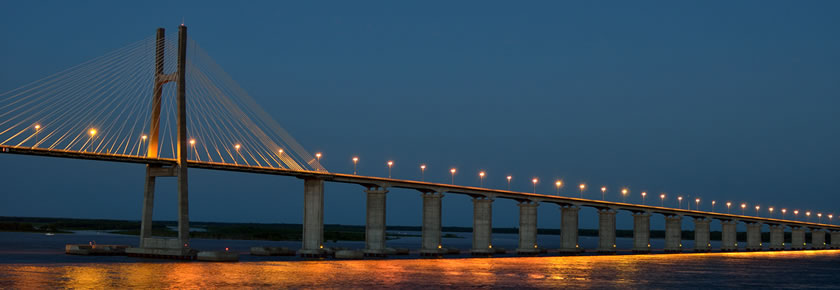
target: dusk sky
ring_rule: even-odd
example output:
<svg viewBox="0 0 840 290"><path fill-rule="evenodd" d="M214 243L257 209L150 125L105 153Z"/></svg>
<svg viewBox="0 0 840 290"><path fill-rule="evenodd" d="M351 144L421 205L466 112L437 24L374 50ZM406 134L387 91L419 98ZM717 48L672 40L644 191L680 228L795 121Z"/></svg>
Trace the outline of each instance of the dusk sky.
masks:
<svg viewBox="0 0 840 290"><path fill-rule="evenodd" d="M205 1L2 1L0 9L0 91L5 92L149 36L160 26L173 31L184 21L192 38L310 152L324 152L323 165L331 172L353 173L352 156L360 156L359 174L387 177L386 161L394 160L394 178L420 179L419 163L427 163L426 180L449 183L449 168L457 167L456 184L479 185L478 170L487 171L486 187L506 188L505 175L513 175L513 189L531 193L531 178L539 177L538 193L555 194L553 181L561 177L567 184L560 194L578 197L577 184L585 181L591 188L585 197L601 198L595 187L607 186L610 200L618 200L618 188L628 186L632 202L641 202L639 192L667 193L666 205L676 206L675 195L701 197L701 210L710 208L710 201L745 203L840 214L840 116L840 1L450 1L431 2L353 1L304 2L254 1L229 3ZM139 165L0 154L0 216L35 216L140 220L144 167ZM191 221L301 223L304 181L287 177L190 170ZM365 196L361 186L326 183L325 224L365 224ZM388 195L387 220L388 225L421 225L421 198L419 192L395 189ZM447 194L443 201L443 225L466 226L472 225L472 204L468 196ZM175 179L158 182L155 220L175 220ZM493 207L493 226L510 227L518 225L518 208L512 200L497 200ZM555 204L539 206L539 227L559 228L560 213ZM595 209L581 210L581 228L597 227ZM618 228L631 228L629 213L620 212ZM662 228L661 215L652 219L654 228ZM659 204L659 199L649 195L648 204Z"/></svg>

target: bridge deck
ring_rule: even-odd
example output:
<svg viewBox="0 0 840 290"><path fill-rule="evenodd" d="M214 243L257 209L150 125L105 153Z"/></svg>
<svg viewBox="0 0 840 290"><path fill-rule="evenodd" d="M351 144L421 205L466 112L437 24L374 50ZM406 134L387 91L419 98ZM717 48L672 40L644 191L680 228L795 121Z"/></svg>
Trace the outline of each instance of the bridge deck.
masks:
<svg viewBox="0 0 840 290"><path fill-rule="evenodd" d="M671 208L568 197L520 192L487 188L475 187L419 181L336 173L312 171L304 171L244 165L196 161L189 161L188 166L192 168L289 176L303 179L310 178L322 179L326 181L344 183L357 184L367 187L403 188L417 190L423 192L443 192L469 195L476 197L503 198L521 201L528 201L592 207L597 208L610 208L635 212L649 212L667 215L675 215L695 217L703 217L724 220L737 220L749 223L785 224L783 225L836 230L840 230L840 226L826 224L761 217ZM138 156L46 149L23 147L0 146L0 153L5 153L116 162L173 166L178 163L173 159L155 159Z"/></svg>

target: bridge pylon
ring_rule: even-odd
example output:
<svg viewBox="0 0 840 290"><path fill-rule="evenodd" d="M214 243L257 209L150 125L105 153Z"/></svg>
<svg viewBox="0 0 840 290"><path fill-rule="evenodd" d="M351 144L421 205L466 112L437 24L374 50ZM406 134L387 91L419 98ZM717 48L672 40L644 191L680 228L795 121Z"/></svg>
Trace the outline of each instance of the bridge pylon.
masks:
<svg viewBox="0 0 840 290"><path fill-rule="evenodd" d="M156 37L155 70L153 96L150 120L150 128L147 158L158 158L162 86L169 82L176 82L177 86L176 104L177 150L177 165L171 166L164 166L153 164L147 164L146 168L139 248L133 249L128 253L139 256L182 258L192 258L196 253L190 248L189 239L189 215L187 146L186 115L186 80L185 76L186 62L187 27L181 24L178 34L178 44L177 67L175 72L168 74L164 73L165 41L165 28L158 28ZM153 238L152 231L155 185L156 177L177 177L178 223L178 239L171 239Z"/></svg>

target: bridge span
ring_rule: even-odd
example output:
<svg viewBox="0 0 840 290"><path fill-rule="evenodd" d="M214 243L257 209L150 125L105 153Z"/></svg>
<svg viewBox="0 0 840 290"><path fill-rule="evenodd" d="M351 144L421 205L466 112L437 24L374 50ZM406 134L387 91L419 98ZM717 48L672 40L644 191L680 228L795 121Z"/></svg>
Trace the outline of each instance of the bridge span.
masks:
<svg viewBox="0 0 840 290"><path fill-rule="evenodd" d="M386 196L390 188L415 189L423 198L423 212L421 253L427 255L443 255L447 250L441 242L441 211L442 197L447 194L460 194L472 197L474 205L473 247L471 252L476 255L497 253L492 247L492 203L498 198L518 201L520 213L519 228L520 242L516 252L522 254L536 254L547 250L537 244L537 208L542 204L555 204L561 212L561 244L548 246L563 252L574 253L582 251L578 243L578 212L581 207L596 208L599 216L599 252L608 253L615 252L615 217L618 210L631 212L634 220L633 251L641 253L650 251L650 217L655 214L663 216L666 222L665 252L700 251L711 251L709 223L718 219L722 224L721 251L738 251L736 227L739 222L747 224L747 237L746 250L765 250L840 248L840 226L802 221L673 208L598 200L441 183L318 171L300 170L190 160L188 166L193 168L295 177L304 180L304 214L302 246L299 253L305 256L324 256L323 240L324 182L356 184L361 186L367 195L366 254L380 256L388 254L385 242L385 210ZM175 159L22 147L0 146L1 153L155 165L164 170L178 166ZM692 218L695 224L695 248L682 249L682 219L686 217ZM765 246L761 239L761 229L766 223L770 229L770 244ZM784 231L790 227L791 244L784 243ZM809 244L804 237L807 230L813 235ZM826 232L831 234L831 244L825 244Z"/></svg>

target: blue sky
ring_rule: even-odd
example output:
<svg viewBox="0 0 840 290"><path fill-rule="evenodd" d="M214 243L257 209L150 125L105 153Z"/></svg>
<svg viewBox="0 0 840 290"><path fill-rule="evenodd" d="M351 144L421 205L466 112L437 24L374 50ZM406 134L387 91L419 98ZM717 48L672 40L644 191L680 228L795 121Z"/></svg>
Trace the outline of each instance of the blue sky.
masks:
<svg viewBox="0 0 840 290"><path fill-rule="evenodd" d="M323 166L334 172L352 172L351 156L359 155L361 174L387 176L386 160L395 160L394 177L419 178L419 163L427 163L427 180L446 182L452 165L460 169L456 183L478 185L478 170L487 170L486 186L505 188L504 175L513 174L515 190L532 191L529 181L534 175L544 181L537 190L547 193L555 192L549 181L560 178L571 184L607 185L614 199L618 187L629 186L636 202L640 191L698 196L706 201L719 200L838 213L840 174L838 170L840 73L839 3L832 1L420 1L309 2L251 1L243 2L179 1L5 1L0 4L0 92L9 90L154 34L156 27L176 28L183 20L198 43L310 152L324 151ZM0 215L140 219L143 166L0 155ZM288 178L193 170L191 174L191 211L193 221L301 222L302 181ZM326 223L364 224L365 200L360 186L327 184ZM388 197L388 224L420 225L420 193L396 189ZM471 226L470 198L449 194L444 199L444 225ZM155 219L175 219L174 182L160 183ZM494 226L516 226L518 210L513 201L499 200L494 205ZM539 226L559 227L559 212L553 204L539 207ZM583 227L595 227L595 210L583 210L581 221ZM618 227L630 228L629 214L620 213ZM570 186L562 194L578 195Z"/></svg>

